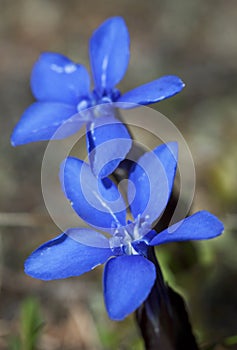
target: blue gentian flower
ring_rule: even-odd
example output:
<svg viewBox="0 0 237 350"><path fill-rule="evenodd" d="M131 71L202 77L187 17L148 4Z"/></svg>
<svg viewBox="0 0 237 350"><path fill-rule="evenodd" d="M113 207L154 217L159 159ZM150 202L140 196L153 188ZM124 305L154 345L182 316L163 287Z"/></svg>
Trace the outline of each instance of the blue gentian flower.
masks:
<svg viewBox="0 0 237 350"><path fill-rule="evenodd" d="M13 131L11 142L14 146L36 141L64 138L76 132L85 124L87 128L87 145L90 152L100 144L104 134L107 134L108 139L127 139L127 143L120 147L120 159L107 173L112 172L127 153L131 146L130 136L125 126L121 123L115 122L116 126L112 131L110 126L104 126L100 128L96 128L101 122L99 117L107 115L107 119L112 125L116 119L113 107L118 103L120 107L126 108L139 104L146 105L160 101L175 95L183 89L184 83L177 76L165 76L141 86L122 95L116 87L123 77L127 68L130 54L129 49L130 40L128 31L124 20L120 17L113 17L105 21L92 35L89 48L91 68L94 82L94 89L90 92L90 77L85 67L72 61L68 58L58 53L43 53L33 67L31 78L31 86L32 92L37 102L33 103L23 114L21 119ZM86 109L97 106L89 113L85 113ZM94 173L99 172L94 164Z"/></svg>
<svg viewBox="0 0 237 350"><path fill-rule="evenodd" d="M169 199L172 188L176 170L177 158L177 143L169 143L158 147L152 152L147 153L141 157L131 170L128 181L128 198L133 219L127 223L126 218L126 208L122 197L114 183L108 177L102 180L95 177L87 164L76 158L67 158L61 169L61 180L64 191L78 215L91 225L104 231L106 236L94 229L82 228L72 228L57 237L42 245L32 253L25 263L25 271L28 275L43 280L49 280L60 279L80 275L91 270L97 266L105 263L103 282L105 302L109 317L114 320L121 320L140 306L143 301L147 298L156 279L156 270L154 264L146 258L149 245L158 245L173 241L209 239L220 235L223 230L223 225L216 217L206 211L201 211L185 219L181 222L158 234L152 229L152 225L162 213Z"/></svg>

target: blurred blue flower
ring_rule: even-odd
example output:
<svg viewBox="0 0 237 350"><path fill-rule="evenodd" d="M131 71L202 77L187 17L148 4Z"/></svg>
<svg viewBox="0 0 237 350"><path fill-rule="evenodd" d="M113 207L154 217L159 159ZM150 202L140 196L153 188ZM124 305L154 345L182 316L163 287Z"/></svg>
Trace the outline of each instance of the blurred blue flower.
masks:
<svg viewBox="0 0 237 350"><path fill-rule="evenodd" d="M31 78L31 86L32 92L37 101L27 108L14 130L10 142L15 146L36 141L64 138L76 132L86 123L87 129L87 144L90 151L99 145L103 134L107 133L108 139L127 138L127 144L120 148L120 161L124 158L131 146L130 136L125 126L118 122L112 132L110 126L105 126L94 131L98 123L98 117L106 116L110 124L115 123L114 110L112 104L117 102L120 107L128 108L140 104L145 105L163 100L176 94L183 89L184 84L177 76L165 76L137 88L122 95L116 87L123 77L127 68L130 54L129 49L129 34L124 20L120 17L113 17L106 20L92 35L89 48L91 68L94 82L94 90L90 92L90 77L85 67L72 61L68 58L58 53L43 53L33 67ZM119 162L107 172L112 172ZM97 107L88 111L88 107Z"/></svg>
<svg viewBox="0 0 237 350"><path fill-rule="evenodd" d="M132 168L129 177L127 194L133 221L126 221L126 206L120 192L109 178L99 179L94 176L89 166L78 159L69 157L62 165L60 177L63 189L73 208L80 217L92 226L107 233L103 235L94 229L82 228L71 228L59 236L42 245L32 253L25 263L25 272L32 277L44 280L60 279L80 275L91 270L97 266L105 263L104 276L103 280L105 304L110 318L116 320L121 320L136 309L147 298L156 279L156 270L154 264L147 259L147 250L149 245L158 245L168 242L197 239L196 240L213 238L221 234L223 230L223 225L216 217L206 211L200 211L158 234L152 229L152 225L162 213L168 202L172 188L176 170L177 160L177 143L168 143L158 147L152 152L144 154Z"/></svg>

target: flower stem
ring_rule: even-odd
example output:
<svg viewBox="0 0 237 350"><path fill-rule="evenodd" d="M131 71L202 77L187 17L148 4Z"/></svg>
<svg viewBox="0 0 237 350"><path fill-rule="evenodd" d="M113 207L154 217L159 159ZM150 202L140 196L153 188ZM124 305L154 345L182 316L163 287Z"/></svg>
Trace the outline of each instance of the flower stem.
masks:
<svg viewBox="0 0 237 350"><path fill-rule="evenodd" d="M147 299L137 311L136 314L136 319L144 340L146 350L198 350L198 346L192 331L184 301L180 295L167 285L164 281L160 267L156 257L155 252L153 247L149 247L148 258L151 261L155 264L157 276L156 281Z"/></svg>

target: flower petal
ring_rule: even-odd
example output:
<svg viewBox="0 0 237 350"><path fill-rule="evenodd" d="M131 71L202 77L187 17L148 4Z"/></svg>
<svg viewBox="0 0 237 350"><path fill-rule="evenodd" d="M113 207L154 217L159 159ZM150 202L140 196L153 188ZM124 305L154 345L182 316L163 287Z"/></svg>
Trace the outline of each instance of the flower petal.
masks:
<svg viewBox="0 0 237 350"><path fill-rule="evenodd" d="M61 184L66 196L71 202L73 208L79 216L89 224L103 230L111 232L112 228L122 225L125 225L126 213L126 206L117 188L109 178L99 179L94 176L89 165L78 159L70 157L68 157L61 166L60 174Z"/></svg>
<svg viewBox="0 0 237 350"><path fill-rule="evenodd" d="M178 147L177 142L171 142L166 144L162 144L152 151L144 154L131 170L128 185L128 199L134 219L140 214L142 218L144 218L147 223L152 224L160 215L168 202L171 193L176 172ZM134 186L136 192L134 195Z"/></svg>
<svg viewBox="0 0 237 350"><path fill-rule="evenodd" d="M216 217L210 213L206 211L200 211L171 226L154 237L148 245L158 245L171 242L190 240L195 240L210 239L215 237L219 235L224 231L224 227L221 221Z"/></svg>
<svg viewBox="0 0 237 350"><path fill-rule="evenodd" d="M122 17L112 17L105 21L92 35L90 43L90 59L96 91L100 94L105 90L112 90L119 82L123 77L129 61L129 42L130 42L128 30Z"/></svg>
<svg viewBox="0 0 237 350"><path fill-rule="evenodd" d="M75 241L81 244L92 247L101 248L111 248L110 245L108 238L106 237L102 234L97 231L91 230L93 229L83 228L69 228L65 233L66 235Z"/></svg>
<svg viewBox="0 0 237 350"><path fill-rule="evenodd" d="M93 171L95 175L101 178L105 177L112 173L118 166L121 161L125 158L131 147L132 143L129 133L125 125L118 120L110 116L102 117L96 119L92 124L88 124L87 133L87 145L90 163Z"/></svg>
<svg viewBox="0 0 237 350"><path fill-rule="evenodd" d="M104 277L104 294L106 307L109 317L113 320L121 320L123 319L132 312L136 310L147 297L155 281L156 273L154 264L142 256L136 255L131 255L129 256L120 256L109 260L105 266Z"/></svg>
<svg viewBox="0 0 237 350"><path fill-rule="evenodd" d="M76 105L81 98L85 97L89 94L90 80L88 73L85 67L75 63L63 55L56 53L42 53L33 68L31 78L31 86L33 94L37 100L47 102L62 102Z"/></svg>
<svg viewBox="0 0 237 350"><path fill-rule="evenodd" d="M185 85L179 77L175 76L165 76L158 79L145 84L138 87L122 95L116 102L123 102L125 106L119 104L120 107L125 108L130 108L133 106L130 104L137 104L146 105L157 102L161 101L174 95L178 93L183 89ZM128 104L126 107L126 102Z"/></svg>
<svg viewBox="0 0 237 350"><path fill-rule="evenodd" d="M25 262L25 272L32 277L44 280L50 280L66 278L74 276L78 276L86 272L107 261L107 259L113 255L110 248L100 248L87 245L81 243L77 240L73 239L65 233L63 233L57 237L43 244L31 254ZM86 234L94 236L95 232L91 230L87 230ZM78 228L78 236L80 230Z"/></svg>
<svg viewBox="0 0 237 350"><path fill-rule="evenodd" d="M37 141L41 141L53 139L62 139L77 132L85 122L82 116L78 114L73 106L59 103L36 102L27 108L15 128L11 137L11 142L13 146L24 144Z"/></svg>

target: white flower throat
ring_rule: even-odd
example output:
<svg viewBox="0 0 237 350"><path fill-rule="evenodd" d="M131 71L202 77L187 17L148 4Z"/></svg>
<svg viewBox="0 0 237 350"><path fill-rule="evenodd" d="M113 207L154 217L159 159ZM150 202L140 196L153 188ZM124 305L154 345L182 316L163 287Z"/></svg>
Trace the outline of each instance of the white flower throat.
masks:
<svg viewBox="0 0 237 350"><path fill-rule="evenodd" d="M132 244L134 241L138 241L142 239L151 229L151 225L147 222L148 216L144 219L139 214L134 222L130 222L125 226L117 227L114 231L113 236L109 239L110 247L116 255L121 255L125 254L130 255L137 255L139 254L133 246Z"/></svg>

